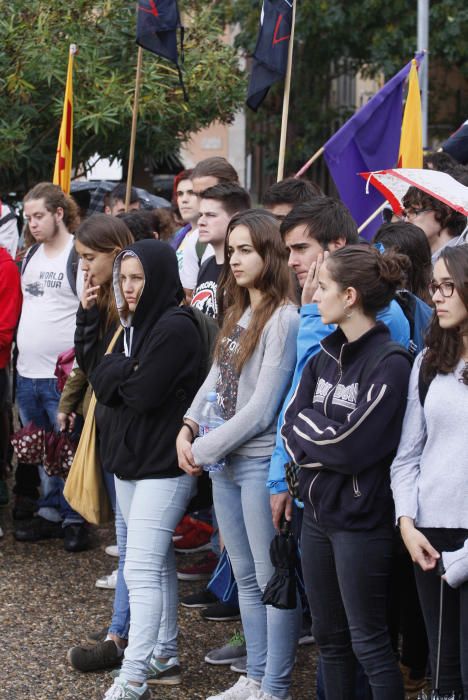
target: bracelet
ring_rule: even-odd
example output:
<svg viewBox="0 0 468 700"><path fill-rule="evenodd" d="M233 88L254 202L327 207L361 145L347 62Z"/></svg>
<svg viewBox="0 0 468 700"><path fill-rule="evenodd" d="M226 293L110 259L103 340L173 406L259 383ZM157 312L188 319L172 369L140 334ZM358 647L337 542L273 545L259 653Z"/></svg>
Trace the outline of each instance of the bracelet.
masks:
<svg viewBox="0 0 468 700"><path fill-rule="evenodd" d="M185 422L184 421L182 425L188 428L189 429L192 436L192 443L193 443L196 437L195 433L192 427L189 423Z"/></svg>

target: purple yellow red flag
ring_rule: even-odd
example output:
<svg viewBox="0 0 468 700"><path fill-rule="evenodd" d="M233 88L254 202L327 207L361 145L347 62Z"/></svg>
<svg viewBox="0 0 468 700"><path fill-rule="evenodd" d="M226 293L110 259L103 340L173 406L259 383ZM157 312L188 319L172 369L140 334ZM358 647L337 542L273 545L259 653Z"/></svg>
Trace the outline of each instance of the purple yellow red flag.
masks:
<svg viewBox="0 0 468 700"><path fill-rule="evenodd" d="M73 61L77 48L75 44L70 44L69 57L63 113L58 143L56 159L53 179L53 183L59 185L65 193L69 194L70 188L73 147Z"/></svg>
<svg viewBox="0 0 468 700"><path fill-rule="evenodd" d="M423 168L422 112L417 67L417 61L413 58L409 76L409 81L407 97L403 117L398 162L398 168Z"/></svg>

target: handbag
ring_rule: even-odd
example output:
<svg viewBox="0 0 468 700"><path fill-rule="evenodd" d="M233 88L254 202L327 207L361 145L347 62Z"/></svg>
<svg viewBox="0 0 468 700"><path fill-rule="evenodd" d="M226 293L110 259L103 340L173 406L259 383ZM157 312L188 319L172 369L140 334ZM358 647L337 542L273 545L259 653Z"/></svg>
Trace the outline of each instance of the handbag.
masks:
<svg viewBox="0 0 468 700"><path fill-rule="evenodd" d="M79 443L74 458L64 489L64 496L73 509L79 513L89 522L96 525L103 524L113 519L113 511L104 482L97 443L97 433L95 417L95 410L97 402L96 397L93 391ZM110 355L122 330L120 327L114 335L105 353Z"/></svg>
<svg viewBox="0 0 468 700"><path fill-rule="evenodd" d="M43 458L44 450L45 430L36 426L32 421L12 435L10 441L20 462L27 464L40 464Z"/></svg>
<svg viewBox="0 0 468 700"><path fill-rule="evenodd" d="M59 354L58 356L54 373L57 378L57 385L59 392L62 392L66 382L73 368L75 360L75 351L74 347Z"/></svg>
<svg viewBox="0 0 468 700"><path fill-rule="evenodd" d="M299 482L299 466L293 462L289 462L284 465L285 471L285 478L288 489L288 491L292 498L300 500L298 492Z"/></svg>
<svg viewBox="0 0 468 700"><path fill-rule="evenodd" d="M51 431L45 434L44 447L44 455L42 464L46 473L50 476L56 476L67 479L75 454L77 442L70 434L64 431L57 432Z"/></svg>

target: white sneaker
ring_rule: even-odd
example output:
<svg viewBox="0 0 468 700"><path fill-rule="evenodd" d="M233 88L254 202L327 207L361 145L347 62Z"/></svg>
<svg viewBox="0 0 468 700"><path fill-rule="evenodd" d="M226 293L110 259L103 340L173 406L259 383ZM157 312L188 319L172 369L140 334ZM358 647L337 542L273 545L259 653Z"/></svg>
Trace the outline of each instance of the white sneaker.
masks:
<svg viewBox="0 0 468 700"><path fill-rule="evenodd" d="M235 685L221 693L216 695L209 696L206 700L247 700L248 698L255 697L255 692L260 689L260 684L259 682L241 675Z"/></svg>
<svg viewBox="0 0 468 700"><path fill-rule="evenodd" d="M111 574L97 579L95 585L96 587L104 589L115 589L116 587L118 570L116 568Z"/></svg>
<svg viewBox="0 0 468 700"><path fill-rule="evenodd" d="M292 700L292 696L288 694L287 698L283 699L266 692L261 689L256 690L247 700Z"/></svg>
<svg viewBox="0 0 468 700"><path fill-rule="evenodd" d="M118 546L116 545L110 545L105 548L105 553L109 555L110 556L118 558L119 557L119 553Z"/></svg>

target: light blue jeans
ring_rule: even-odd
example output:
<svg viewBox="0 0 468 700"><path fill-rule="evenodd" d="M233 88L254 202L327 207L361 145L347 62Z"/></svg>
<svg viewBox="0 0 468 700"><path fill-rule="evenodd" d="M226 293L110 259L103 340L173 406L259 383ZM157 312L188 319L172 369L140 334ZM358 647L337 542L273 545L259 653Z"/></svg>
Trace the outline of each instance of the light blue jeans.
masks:
<svg viewBox="0 0 468 700"><path fill-rule="evenodd" d="M293 610L280 610L261 602L262 593L274 571L269 554L270 543L275 534L270 507L269 493L266 487L270 457L253 458L237 455L228 458L225 470L211 474L213 485L213 500L222 536L231 561L239 592L239 603L247 650L247 676L261 682L264 691L280 698L287 698L294 663L302 616L302 609L300 604Z"/></svg>
<svg viewBox="0 0 468 700"><path fill-rule="evenodd" d="M196 487L196 479L185 474L179 477L163 479L149 479L137 481L115 480L117 501L127 528L127 537L124 576L128 588L130 604L130 621L129 638L120 675L127 680L141 682L146 680L148 664L153 652L158 656L170 657L177 654L177 613L178 599L176 565L172 537L176 526L183 515ZM164 639L164 644L160 643L158 639Z"/></svg>

